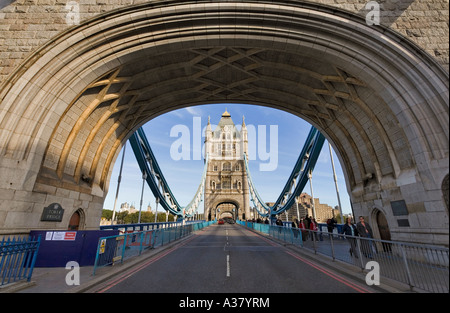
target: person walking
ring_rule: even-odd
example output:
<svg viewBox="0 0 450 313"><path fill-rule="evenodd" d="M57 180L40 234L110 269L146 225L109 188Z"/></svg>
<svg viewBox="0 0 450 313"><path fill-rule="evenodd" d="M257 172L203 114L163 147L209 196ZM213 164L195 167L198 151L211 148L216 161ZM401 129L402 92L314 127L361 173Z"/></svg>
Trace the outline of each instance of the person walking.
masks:
<svg viewBox="0 0 450 313"><path fill-rule="evenodd" d="M303 241L307 241L306 240L308 236L308 234L304 219L302 217L299 224L300 231L301 229L302 239Z"/></svg>
<svg viewBox="0 0 450 313"><path fill-rule="evenodd" d="M306 229L310 229L311 217L305 216L304 221Z"/></svg>
<svg viewBox="0 0 450 313"><path fill-rule="evenodd" d="M333 230L336 226L337 222L335 218L334 219L334 215L333 217L327 220L327 229L330 237L332 236Z"/></svg>
<svg viewBox="0 0 450 313"><path fill-rule="evenodd" d="M352 257L354 253L355 258L358 258L356 247L356 238L351 238L358 235L358 232L356 226L351 222L351 218L347 217L346 219L346 223L344 225L342 229L342 234L346 235L347 236L353 236L351 237L346 237L350 245L350 247L349 252Z"/></svg>
<svg viewBox="0 0 450 313"><path fill-rule="evenodd" d="M291 226L293 234L295 238L298 238L298 234L299 222L297 218L295 217L292 218L292 222Z"/></svg>
<svg viewBox="0 0 450 313"><path fill-rule="evenodd" d="M277 218L276 223L275 223L278 227L277 226L279 234L281 234L282 228L280 227L283 227L283 223L280 217L280 215L278 215Z"/></svg>
<svg viewBox="0 0 450 313"><path fill-rule="evenodd" d="M364 238L366 238L362 240L362 251L365 256L369 258L372 258L372 244L371 239L373 238L373 234L371 226L367 223L365 221L363 216L359 216L359 221L356 226L359 236Z"/></svg>
<svg viewBox="0 0 450 313"><path fill-rule="evenodd" d="M283 226L283 223L279 215L277 216L276 225L279 226Z"/></svg>
<svg viewBox="0 0 450 313"><path fill-rule="evenodd" d="M318 230L318 226L316 221L315 218L312 218L310 222L310 226L309 228L311 231L311 240L314 240L314 237L317 242L318 240L318 236L317 232Z"/></svg>

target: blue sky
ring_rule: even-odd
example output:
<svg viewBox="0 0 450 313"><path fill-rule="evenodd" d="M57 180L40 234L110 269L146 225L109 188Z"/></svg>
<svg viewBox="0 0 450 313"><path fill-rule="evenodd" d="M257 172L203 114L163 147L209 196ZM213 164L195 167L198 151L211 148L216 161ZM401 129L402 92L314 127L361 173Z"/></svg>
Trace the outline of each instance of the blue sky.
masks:
<svg viewBox="0 0 450 313"><path fill-rule="evenodd" d="M199 145L203 150L204 130L210 117L212 126L217 125L223 112L227 110L236 126L241 127L243 115L247 127L255 129L253 147L250 142L251 138L249 131L249 149L251 154L249 164L252 179L260 195L265 202L275 202L291 172L305 141L311 125L302 119L287 112L261 106L234 104L214 104L197 106L172 111L153 119L143 126L144 131L167 181L173 193L180 205L185 206L191 201L200 183L203 167L203 161ZM333 207L338 204L332 170L330 155L327 140L325 143L313 173L312 181L314 197ZM139 210L142 184L142 175L128 141L116 210L124 202L133 203ZM350 201L346 188L344 176L337 155L333 152L334 161L343 213L351 213ZM105 209L113 209L123 149L117 160L111 177L109 191L104 204ZM144 185L143 207L144 211L149 203L155 209L155 199L149 187ZM181 141L189 144L184 159L177 159L171 149L179 147ZM309 182L303 191L310 194ZM259 140L264 139L266 134L265 143L255 144ZM178 129L184 129L185 133L177 133Z"/></svg>

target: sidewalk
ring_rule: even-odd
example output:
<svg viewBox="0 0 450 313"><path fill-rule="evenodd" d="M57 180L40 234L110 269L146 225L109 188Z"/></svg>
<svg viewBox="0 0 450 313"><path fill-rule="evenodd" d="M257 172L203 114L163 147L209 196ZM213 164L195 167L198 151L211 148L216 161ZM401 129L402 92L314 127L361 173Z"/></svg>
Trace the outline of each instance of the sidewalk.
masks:
<svg viewBox="0 0 450 313"><path fill-rule="evenodd" d="M68 285L66 282L66 276L69 276L69 282L73 277L69 273L72 271L63 267L41 268L34 268L32 277L30 282L22 281L11 283L0 288L0 293L80 293L88 290L115 276L123 273L127 270L143 262L156 255L161 253L186 240L192 236L192 234L181 239L155 249L145 251L139 256L133 257L115 265L98 268L96 270L95 277L93 274L94 266L88 266L80 267L80 285Z"/></svg>

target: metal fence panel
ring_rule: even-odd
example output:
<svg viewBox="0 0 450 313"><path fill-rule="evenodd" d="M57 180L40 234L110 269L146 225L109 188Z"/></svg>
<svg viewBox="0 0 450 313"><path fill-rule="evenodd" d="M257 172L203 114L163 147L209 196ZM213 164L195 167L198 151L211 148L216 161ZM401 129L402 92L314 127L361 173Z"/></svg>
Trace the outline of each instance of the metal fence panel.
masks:
<svg viewBox="0 0 450 313"><path fill-rule="evenodd" d="M375 261L379 264L380 276L407 284L411 287L434 293L449 293L449 248L390 241L359 237L347 236L340 234L291 228L290 225L285 226L265 225L264 232L274 238L330 257L334 260L337 260L351 264L364 270L369 261ZM237 222L240 224L256 230L261 228L254 223L248 222ZM295 236L297 231L299 236Z"/></svg>
<svg viewBox="0 0 450 313"><path fill-rule="evenodd" d="M158 247L169 243L184 237L195 231L211 225L214 221L208 222L189 223L185 225L181 225L181 223L172 223L159 227L151 227L151 230L141 231L126 230L126 229L142 229L134 225L133 228L123 226L118 227L128 232L115 236L103 237L99 239L96 257L94 267L94 276L97 268L114 264L118 262L122 262L127 259L141 254L144 250Z"/></svg>
<svg viewBox="0 0 450 313"><path fill-rule="evenodd" d="M31 238L7 238L9 239L4 238L0 243L0 286L13 282L26 279L29 282L31 279L40 243L40 235L37 239Z"/></svg>

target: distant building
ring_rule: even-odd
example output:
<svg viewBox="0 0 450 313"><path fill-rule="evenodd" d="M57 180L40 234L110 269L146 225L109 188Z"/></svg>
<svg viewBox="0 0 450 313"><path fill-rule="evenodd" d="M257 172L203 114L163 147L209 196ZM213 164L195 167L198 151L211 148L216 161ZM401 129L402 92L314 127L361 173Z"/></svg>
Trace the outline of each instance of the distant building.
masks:
<svg viewBox="0 0 450 313"><path fill-rule="evenodd" d="M317 223L326 223L328 218L335 217L339 214L339 210L328 205L328 204L321 204L319 198L314 198L314 207L315 215L313 212L311 197L308 193L302 193L297 197L298 201L298 207L296 202L290 208L280 215L283 221L292 221L292 218L298 216L301 218L308 216L312 217L315 216ZM275 203L267 203L267 205L271 206ZM296 212L298 208L298 213Z"/></svg>
<svg viewBox="0 0 450 313"><path fill-rule="evenodd" d="M127 202L123 203L120 206L119 212L129 211L127 212L129 213L134 213L139 211L135 208L134 204L130 204Z"/></svg>

